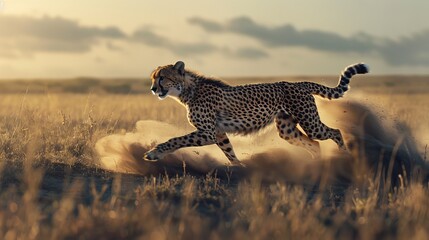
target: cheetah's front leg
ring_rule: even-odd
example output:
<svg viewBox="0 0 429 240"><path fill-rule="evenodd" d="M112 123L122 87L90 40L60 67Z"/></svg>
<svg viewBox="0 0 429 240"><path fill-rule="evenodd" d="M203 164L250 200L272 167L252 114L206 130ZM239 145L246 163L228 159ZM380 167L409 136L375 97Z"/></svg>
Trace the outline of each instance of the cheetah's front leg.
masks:
<svg viewBox="0 0 429 240"><path fill-rule="evenodd" d="M239 161L235 154L232 146L229 139L225 133L218 133L216 136L216 143L218 147L222 150L228 159L229 161L230 159L231 164L236 165L244 166L244 164Z"/></svg>
<svg viewBox="0 0 429 240"><path fill-rule="evenodd" d="M229 140L228 136L226 136L226 133L220 133L216 134L216 144L223 152L228 159L234 165L239 165L244 166L243 163L242 164L235 155L234 150L232 147L231 143Z"/></svg>
<svg viewBox="0 0 429 240"><path fill-rule="evenodd" d="M163 158L167 154L184 147L199 146L214 144L216 140L216 136L208 131L198 130L192 133L179 137L173 138L164 143L159 144L149 151L144 155L143 159L147 161L156 161Z"/></svg>

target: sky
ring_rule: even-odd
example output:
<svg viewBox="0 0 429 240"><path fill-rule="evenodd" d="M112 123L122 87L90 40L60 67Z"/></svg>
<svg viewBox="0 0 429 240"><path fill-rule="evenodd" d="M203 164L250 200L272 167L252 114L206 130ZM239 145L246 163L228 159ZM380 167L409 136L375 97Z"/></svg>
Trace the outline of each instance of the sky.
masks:
<svg viewBox="0 0 429 240"><path fill-rule="evenodd" d="M358 1L344 0L271 0L267 1L245 0L189 0L173 1L151 0L74 0L0 0L0 79L11 78L66 78L83 76L102 77L148 77L153 69L160 65L173 64L178 60L184 61L187 67L208 76L217 77L250 76L329 75L335 75L351 63L364 62L369 65L373 74L429 74L429 0L362 0Z"/></svg>

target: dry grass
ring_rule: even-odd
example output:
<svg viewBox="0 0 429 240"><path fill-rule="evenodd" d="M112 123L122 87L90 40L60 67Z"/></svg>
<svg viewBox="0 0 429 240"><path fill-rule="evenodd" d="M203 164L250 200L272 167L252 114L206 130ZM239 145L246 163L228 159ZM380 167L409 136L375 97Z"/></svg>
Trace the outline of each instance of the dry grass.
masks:
<svg viewBox="0 0 429 240"><path fill-rule="evenodd" d="M168 100L161 102L149 95L124 95L100 93L74 94L45 93L35 94L2 94L0 104L0 160L2 167L0 190L0 239L226 239L385 239L429 239L429 191L426 183L414 182L380 194L375 181L369 176L364 176L365 184L348 186L340 194L330 187L320 190L308 189L308 186L280 181L265 181L256 175L239 181L229 181L214 174L203 176L189 174L146 176L138 176L109 173L100 169L97 155L94 149L97 140L112 133L133 132L136 121L144 119L160 120L188 129L184 109L175 102ZM427 139L428 108L429 88L417 94L406 94L401 82L384 86L388 94L372 93L364 97L357 92L354 96L372 104L378 103L387 115L397 115L399 120L407 123L415 134L420 137L422 156ZM394 92L395 86L400 94Z"/></svg>

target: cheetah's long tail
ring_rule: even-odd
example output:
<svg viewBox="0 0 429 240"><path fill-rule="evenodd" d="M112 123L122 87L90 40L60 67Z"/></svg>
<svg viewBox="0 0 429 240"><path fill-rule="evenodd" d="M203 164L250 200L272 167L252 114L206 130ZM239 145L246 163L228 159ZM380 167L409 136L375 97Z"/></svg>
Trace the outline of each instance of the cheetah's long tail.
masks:
<svg viewBox="0 0 429 240"><path fill-rule="evenodd" d="M342 97L346 91L350 89L349 85L351 77L357 74L365 74L369 72L369 68L366 64L362 63L357 63L347 67L341 72L338 85L333 88L324 86L316 83L308 82L302 82L297 84L310 90L311 94L322 96L320 97L331 99L336 99Z"/></svg>

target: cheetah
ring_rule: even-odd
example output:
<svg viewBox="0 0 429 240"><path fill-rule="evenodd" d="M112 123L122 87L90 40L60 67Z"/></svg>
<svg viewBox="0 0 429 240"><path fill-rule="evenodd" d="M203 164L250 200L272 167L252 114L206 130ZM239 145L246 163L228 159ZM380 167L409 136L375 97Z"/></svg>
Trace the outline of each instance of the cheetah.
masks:
<svg viewBox="0 0 429 240"><path fill-rule="evenodd" d="M342 97L349 88L349 83L352 76L358 74L364 74L370 72L366 64L359 63L348 66L341 73L338 86L332 88L311 82L285 82L265 83L231 86L220 80L206 77L186 69L184 62L179 61L172 65L160 66L153 71L151 75L152 85L150 90L162 100L168 96L177 100L187 108L188 120L197 130L184 136L173 138L156 146L145 154L143 158L148 161L156 161L163 158L167 154L184 147L199 146L215 144L220 148L233 165L242 165L235 154L227 134L247 134L258 131L275 121L279 136L291 144L303 147L309 151L313 156L317 156L320 150L318 140L332 139L340 149L346 149L341 133L338 129L330 128L321 122L313 94L330 99L336 99ZM298 123L305 134L297 127Z"/></svg>

